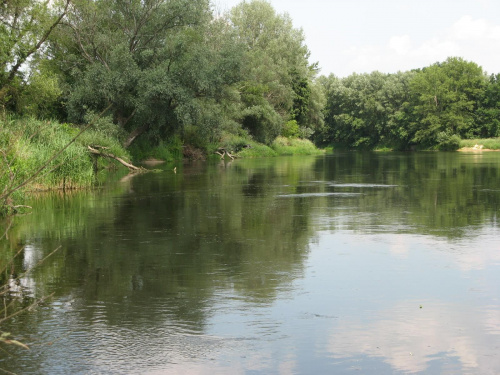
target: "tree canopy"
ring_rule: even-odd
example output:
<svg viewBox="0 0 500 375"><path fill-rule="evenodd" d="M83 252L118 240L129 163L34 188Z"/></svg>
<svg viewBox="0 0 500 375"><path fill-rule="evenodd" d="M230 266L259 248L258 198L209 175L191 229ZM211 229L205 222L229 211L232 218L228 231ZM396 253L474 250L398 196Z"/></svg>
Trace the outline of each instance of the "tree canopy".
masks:
<svg viewBox="0 0 500 375"><path fill-rule="evenodd" d="M320 140L324 143L332 143L350 148L372 148L378 146L392 147L398 149L409 149L417 147L449 149L459 145L457 140L478 137L495 137L500 136L498 125L498 77L493 76L488 79L479 65L456 57L450 57L446 61L418 70L393 74L384 74L377 72L362 75L354 74L343 79L332 76L321 80L328 99L325 109L326 125Z"/></svg>
<svg viewBox="0 0 500 375"><path fill-rule="evenodd" d="M0 2L0 104L3 111L45 119L54 118L75 124L87 123L93 115L109 108L106 119L98 122L99 131L116 138L125 148L140 142L148 148L172 140L206 150L217 146L227 134L250 138L269 145L278 136L311 138L321 145L333 144L348 148L368 149L384 146L400 149L448 147L461 138L500 136L500 75L487 76L476 63L455 56L418 70L388 74L378 72L355 74L345 78L318 76L317 63L311 62L303 30L295 27L288 14L278 14L267 0L243 1L225 14L216 14L209 0L62 0L41 2L37 0L13 0Z"/></svg>

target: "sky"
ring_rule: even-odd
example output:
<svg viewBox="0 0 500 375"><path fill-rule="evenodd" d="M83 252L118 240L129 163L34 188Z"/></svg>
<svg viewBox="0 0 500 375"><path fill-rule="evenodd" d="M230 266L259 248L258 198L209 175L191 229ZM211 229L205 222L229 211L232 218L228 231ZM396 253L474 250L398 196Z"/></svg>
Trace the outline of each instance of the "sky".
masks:
<svg viewBox="0 0 500 375"><path fill-rule="evenodd" d="M319 62L320 74L344 77L354 73L368 73L376 70L386 73L392 73L428 66L434 63L443 61L450 57L460 57L478 64L489 74L500 73L500 0L306 0L268 0L279 14L288 13L293 21L294 27L303 29L306 39L306 44L311 52L310 63ZM228 10L242 1L238 0L213 0L216 7L222 11Z"/></svg>

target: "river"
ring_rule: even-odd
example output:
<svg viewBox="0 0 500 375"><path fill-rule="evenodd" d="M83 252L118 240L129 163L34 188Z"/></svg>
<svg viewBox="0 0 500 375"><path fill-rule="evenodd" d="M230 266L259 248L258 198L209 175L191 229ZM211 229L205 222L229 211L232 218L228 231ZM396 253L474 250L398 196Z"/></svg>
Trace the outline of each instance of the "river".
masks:
<svg viewBox="0 0 500 375"><path fill-rule="evenodd" d="M50 297L38 306L2 324L2 328L30 347L29 351L13 345L0 347L0 369L18 374L359 374L447 373L494 374L500 371L500 153L352 153L316 156L239 160L229 163L196 163L164 167L163 171L130 177L118 176L95 191L45 194L31 198L32 213L14 218L3 224L10 229L0 244L2 265L18 250L24 248L6 274L35 268L12 286L12 295L3 301L26 307L37 298ZM57 248L53 255L37 263Z"/></svg>

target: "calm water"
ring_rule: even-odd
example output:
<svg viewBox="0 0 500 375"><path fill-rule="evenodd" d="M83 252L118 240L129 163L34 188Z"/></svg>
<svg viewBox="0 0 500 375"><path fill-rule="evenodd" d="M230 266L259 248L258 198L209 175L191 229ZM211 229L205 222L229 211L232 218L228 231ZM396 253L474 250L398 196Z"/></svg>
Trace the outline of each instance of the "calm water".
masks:
<svg viewBox="0 0 500 375"><path fill-rule="evenodd" d="M347 153L324 156L235 161L229 164L199 164L178 166L176 175L171 169L112 182L98 191L38 196L31 203L34 213L8 221L8 238L0 242L2 264L18 249L25 247L11 269L15 274L34 265L60 245L60 249L15 286L13 303L27 305L36 297L54 295L28 314L21 315L1 327L31 347L30 352L13 346L1 346L0 368L19 374L327 374L447 373L500 374L500 153L467 154L459 153Z"/></svg>

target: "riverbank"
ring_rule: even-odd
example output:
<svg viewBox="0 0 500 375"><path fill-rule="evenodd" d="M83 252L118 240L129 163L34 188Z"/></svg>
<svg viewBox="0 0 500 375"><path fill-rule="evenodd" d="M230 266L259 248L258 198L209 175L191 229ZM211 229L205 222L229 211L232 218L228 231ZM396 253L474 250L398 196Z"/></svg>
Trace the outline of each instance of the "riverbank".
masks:
<svg viewBox="0 0 500 375"><path fill-rule="evenodd" d="M53 121L42 121L31 118L7 118L0 121L0 187L0 215L13 210L23 202L24 194L31 191L50 190L60 189L64 190L88 188L94 185L99 177L97 172L115 164L107 159L98 157L89 152L89 146L98 147L107 153L123 160L130 160L130 156L117 140L103 132L91 129L81 132L83 128L78 128L68 124L63 124Z"/></svg>
<svg viewBox="0 0 500 375"><path fill-rule="evenodd" d="M311 141L295 138L278 137L271 145L264 145L254 141L248 136L225 135L219 143L203 148L183 144L179 138L167 143L160 143L156 148L140 143L129 151L122 146L115 135L101 129L97 130L90 126L82 132L84 128L54 121L42 121L31 118L7 118L0 121L0 202L0 216L22 205L24 194L36 191L81 189L93 187L99 180L99 171L117 167L121 165L129 166L134 161L145 161L145 165L164 162L186 159L215 159L221 157L215 152L222 148L230 152L233 157L242 158L268 157L286 155L311 155L323 153Z"/></svg>
<svg viewBox="0 0 500 375"><path fill-rule="evenodd" d="M461 140L460 142L460 147L458 151L500 151L500 137L496 138L477 139Z"/></svg>

